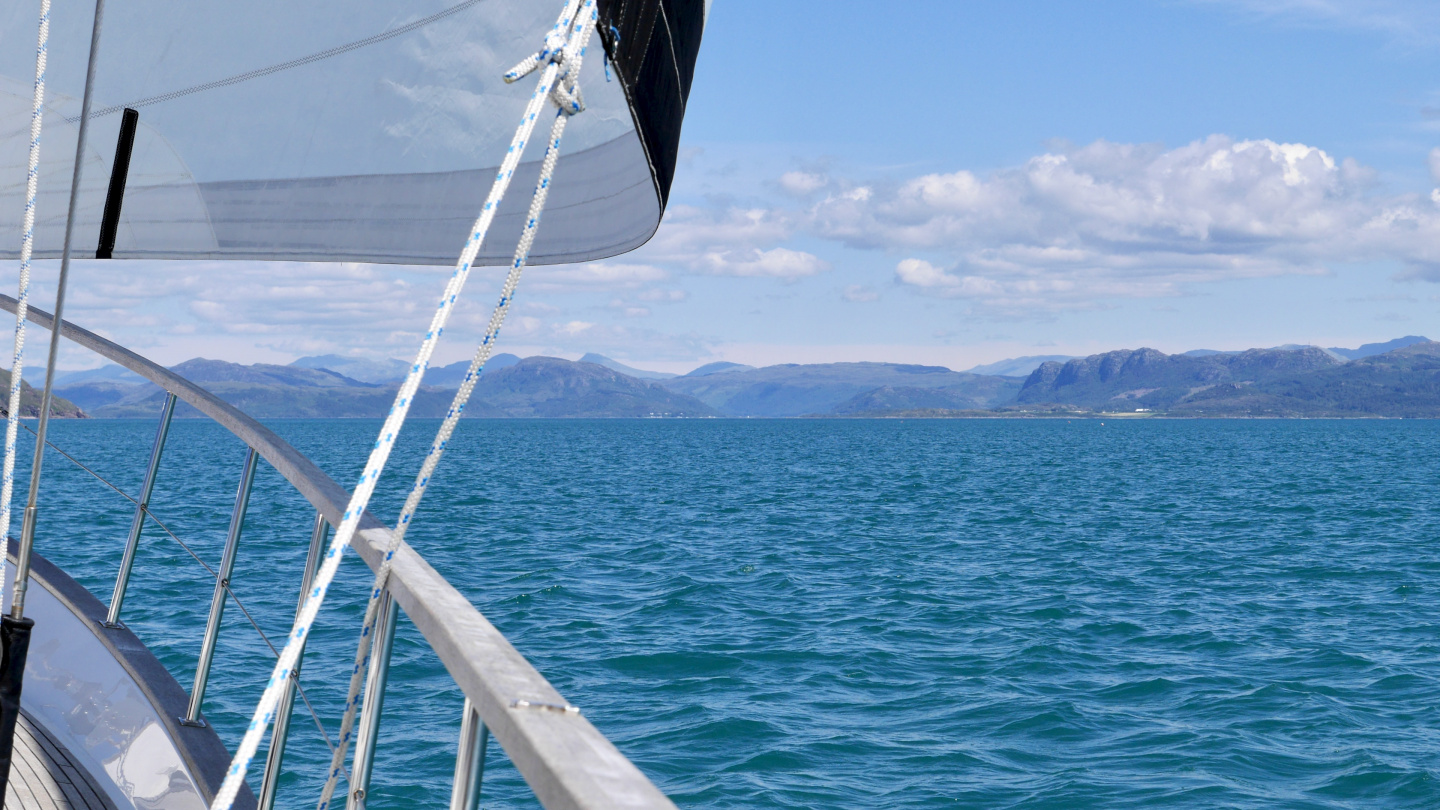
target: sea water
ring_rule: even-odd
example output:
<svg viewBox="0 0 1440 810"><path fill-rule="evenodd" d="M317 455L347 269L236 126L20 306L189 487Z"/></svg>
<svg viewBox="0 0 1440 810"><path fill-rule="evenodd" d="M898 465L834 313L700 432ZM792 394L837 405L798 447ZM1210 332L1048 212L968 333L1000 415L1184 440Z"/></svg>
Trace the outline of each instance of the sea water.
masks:
<svg viewBox="0 0 1440 810"><path fill-rule="evenodd" d="M1440 422L1115 420L465 421L461 426L408 538L554 685L681 807L708 808L1392 808L1440 806ZM462 697L414 627L401 622L369 807L444 806L451 779ZM212 566L217 564L245 454L242 444L206 420L175 421L153 501L153 512ZM283 640L291 619L314 512L263 462L250 504L232 587L269 638ZM53 453L47 460L37 547L107 602L133 507L89 474ZM123 618L189 688L214 579L153 525L145 533ZM334 735L370 574L352 554L323 612L302 672L306 695ZM204 712L230 747L238 740L274 659L235 605L229 605ZM138 490L155 424L147 421L54 422L54 442L130 494ZM280 421L269 424L344 485L353 485L379 421ZM293 720L281 806L312 807L329 754L302 703ZM437 422L409 424L372 508L392 522ZM481 804L496 808L537 806L522 780L492 743Z"/></svg>

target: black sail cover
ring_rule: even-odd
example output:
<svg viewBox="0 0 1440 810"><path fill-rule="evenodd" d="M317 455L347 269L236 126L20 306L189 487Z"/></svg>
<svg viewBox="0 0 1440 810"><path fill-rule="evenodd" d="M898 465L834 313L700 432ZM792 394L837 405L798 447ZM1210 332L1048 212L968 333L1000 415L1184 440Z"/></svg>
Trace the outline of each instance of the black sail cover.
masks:
<svg viewBox="0 0 1440 810"><path fill-rule="evenodd" d="M237 4L182 0L124 0L106 6L76 225L75 256L94 255L124 108L139 111L113 257L119 259L338 261L451 265L469 234L536 79L505 85L502 72L538 49L561 9L561 0L253 0ZM608 61L592 46L580 79L589 109L570 124L532 263L580 262L613 256L642 245L656 230L667 199L708 0L599 0L599 33ZM92 3L55 3L52 10L34 257L60 257L92 21ZM28 158L38 1L0 3L0 258L18 258ZM520 231L542 150L537 142L528 152L476 263L507 264ZM543 140L548 124L541 121L532 140Z"/></svg>

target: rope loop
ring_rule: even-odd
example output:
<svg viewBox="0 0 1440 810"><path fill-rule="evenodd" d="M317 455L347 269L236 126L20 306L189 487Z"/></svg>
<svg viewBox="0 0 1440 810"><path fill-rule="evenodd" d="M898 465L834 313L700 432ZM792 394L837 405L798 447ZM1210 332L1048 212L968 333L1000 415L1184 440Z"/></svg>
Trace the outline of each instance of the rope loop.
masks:
<svg viewBox="0 0 1440 810"><path fill-rule="evenodd" d="M572 84L560 98L568 102L570 115L584 108L574 83L586 45L598 17L594 0L568 0L543 50L517 65L505 78L510 82L543 67L536 91L531 96L485 202L467 240L416 357L379 434L327 552L308 593L223 780L210 805L211 810L231 809L264 735L273 721L280 694L301 657L301 651L336 575L345 549L352 543L429 362L520 161L544 105L555 98L554 87L566 85L561 76L562 65ZM499 303L451 413L457 420L482 365L488 358L530 251L558 157L559 145L569 114L554 116L550 136L530 211ZM455 422L448 417L407 503L406 512L393 534L367 610L349 693L355 697L373 637L377 598L389 576L389 559L403 541L404 532ZM316 810L328 810L352 732L343 729L332 768ZM349 699L341 729L352 727L357 697Z"/></svg>
<svg viewBox="0 0 1440 810"><path fill-rule="evenodd" d="M374 581L358 641L336 747L333 753L329 773L316 806L317 810L331 810L349 746L355 739L355 720L363 702L362 690L371 659L382 598L388 587L393 556L401 546L415 514L491 352L516 291L536 235L558 160L563 134L570 117L585 109L577 81L589 38L598 19L595 0L572 0L555 29L569 34L565 43L553 49L551 37L547 36L547 49L528 58L505 76L511 82L545 64L547 70L531 103L552 100L560 110L552 120L550 135L525 224L499 298L486 331L417 476L398 519ZM578 4L581 12L578 23L571 24ZM527 112L526 124L533 124L535 115Z"/></svg>
<svg viewBox="0 0 1440 810"><path fill-rule="evenodd" d="M594 3L584 3L583 10L590 18L585 26L579 22L581 4L579 0L571 0L560 22L546 35L542 49L521 61L501 78L507 83L512 83L528 75L544 65L555 65L559 71L559 77L549 91L550 98L560 111L568 116L583 112L586 107L579 84L579 67L582 62L586 46L579 34L581 29L592 27L598 19L598 11Z"/></svg>
<svg viewBox="0 0 1440 810"><path fill-rule="evenodd" d="M38 182L50 21L50 0L42 0L38 24L38 34L26 187L26 204L24 209L12 365L10 371L10 389L7 400L4 456L0 474L0 542L8 538L11 525L14 476L22 401L24 362L24 351L38 190ZM4 578L0 575L0 604L4 596Z"/></svg>

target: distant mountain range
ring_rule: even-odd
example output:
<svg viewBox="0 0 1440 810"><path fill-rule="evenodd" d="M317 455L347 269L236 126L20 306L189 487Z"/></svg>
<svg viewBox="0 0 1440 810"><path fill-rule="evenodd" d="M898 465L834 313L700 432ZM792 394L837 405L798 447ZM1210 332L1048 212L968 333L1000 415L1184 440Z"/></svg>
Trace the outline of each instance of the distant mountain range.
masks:
<svg viewBox="0 0 1440 810"><path fill-rule="evenodd" d="M22 417L38 417L40 413L40 403L42 392L32 387L29 382L21 378L21 400L19 412ZM73 418L85 416L80 407L66 399L57 396L51 398L50 413L52 418ZM0 415L8 416L7 410L10 393L11 371L0 370Z"/></svg>
<svg viewBox="0 0 1440 810"><path fill-rule="evenodd" d="M1041 364L1047 362L1064 362L1076 358L1068 355L1038 355L1011 358L984 365L979 365L969 369L969 373L985 375L1025 377Z"/></svg>
<svg viewBox="0 0 1440 810"><path fill-rule="evenodd" d="M385 414L393 402L397 386L359 381L331 370L267 364L246 365L198 358L176 365L171 369L256 418L299 417L365 417ZM110 376L57 385L56 393L73 401L90 416L106 418L148 418L158 414L165 398L162 389L148 381L128 382ZM449 391L427 387L418 392L411 412L417 416L443 416L449 404ZM199 412L184 404L176 408L176 417L199 417Z"/></svg>
<svg viewBox="0 0 1440 810"><path fill-rule="evenodd" d="M1039 355L1011 358L970 368L969 373L990 375L1026 377L1042 364L1048 362L1064 362L1081 358L1065 355ZM1417 336L1407 336L1385 342L1365 344L1355 349L1333 347L1322 350L1344 360L1356 360L1424 342L1428 342L1428 338ZM1200 357L1227 354L1240 354L1242 351L1226 351L1202 349L1184 352L1183 356ZM1278 350L1300 350L1312 347L1302 344L1286 344L1270 348Z"/></svg>
<svg viewBox="0 0 1440 810"><path fill-rule="evenodd" d="M1083 358L1016 358L962 373L938 366L864 362L754 367L731 363L711 363L679 376L637 369L593 353L576 362L555 358L496 355L480 378L465 415L484 417L571 417L728 416L732 417L1021 415L1111 413L1230 416L1440 416L1440 344L1417 336L1348 349L1290 346L1234 352L1199 350L1171 356L1149 348L1110 352ZM256 417L377 417L387 412L406 369L391 363L329 355L303 358L289 365L241 364L195 358L173 369ZM101 417L154 417L164 398L159 388L114 365L97 369L57 374L58 411ZM464 361L429 370L411 412L418 417L443 416L469 365ZM995 374L1039 360L1028 375ZM180 408L176 415L195 416L193 409Z"/></svg>
<svg viewBox="0 0 1440 810"><path fill-rule="evenodd" d="M695 398L671 391L651 381L638 379L598 364L545 357L532 357L497 372L483 374L475 389L473 398L485 409L474 416L540 417L695 417L720 415L717 411Z"/></svg>
<svg viewBox="0 0 1440 810"><path fill-rule="evenodd" d="M357 381L380 384L397 384L404 379L410 368L410 362L392 358L380 361L361 358L351 358L332 354L328 355L302 357L290 364L292 366L333 371ZM427 384L445 387L458 387L468 370L469 360L428 369L425 378ZM490 357L486 370L495 371L517 364L521 359L513 354L503 353Z"/></svg>
<svg viewBox="0 0 1440 810"><path fill-rule="evenodd" d="M605 356L593 353L588 353L581 357L579 362L597 364L633 378L649 380L663 380L673 378L680 375L671 373L642 370L621 363Z"/></svg>
<svg viewBox="0 0 1440 810"><path fill-rule="evenodd" d="M1010 410L1164 413L1172 415L1277 417L1326 416L1440 417L1440 343L1423 341L1345 361L1330 351L1313 347L1254 350L1238 353L1167 355L1151 349L1111 352L1067 362L1042 364L1026 380Z"/></svg>
<svg viewBox="0 0 1440 810"><path fill-rule="evenodd" d="M465 414L470 417L585 417L716 416L717 412L698 400L592 363L578 363L556 358L534 357L521 360L511 355L497 355L479 380ZM197 358L172 367L174 371L257 418L311 417L316 418L383 417L393 402L399 383L360 381L327 368L262 364L247 365ZM56 387L57 394L72 399L89 416L115 418L151 417L159 413L165 395L159 387L135 377L133 381L105 368L99 373L70 377L78 381ZM468 368L468 361L431 370L425 377L440 384L423 386L416 395L410 412L416 417L440 417L446 414L454 392ZM198 411L185 405L175 410L178 417L199 416ZM362 374L378 370L361 366Z"/></svg>
<svg viewBox="0 0 1440 810"><path fill-rule="evenodd" d="M664 381L662 385L671 390L695 397L722 414L733 416L779 417L855 413L868 407L863 397L869 395L894 404L884 410L906 409L919 402L941 401L967 408L991 408L1013 400L1020 383L1006 378L958 372L938 366L862 362L803 365L787 364L747 370L728 370L696 377L689 375Z"/></svg>

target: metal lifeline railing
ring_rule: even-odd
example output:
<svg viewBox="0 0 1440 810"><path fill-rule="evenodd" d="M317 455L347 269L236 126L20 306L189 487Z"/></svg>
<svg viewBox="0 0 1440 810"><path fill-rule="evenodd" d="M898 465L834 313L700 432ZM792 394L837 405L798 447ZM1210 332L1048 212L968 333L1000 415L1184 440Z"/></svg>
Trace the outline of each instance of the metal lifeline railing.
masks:
<svg viewBox="0 0 1440 810"><path fill-rule="evenodd" d="M346 808L363 809L373 767L396 618L401 608L421 633L465 696L449 810L473 810L478 805L488 739L492 734L545 808L587 810L604 808L673 809L674 805L521 655L477 609L407 543L396 552L364 695ZM149 500L177 401L189 404L242 440L249 448L237 492L221 565L218 570L204 640L184 724L204 724L201 711L227 595L234 565L257 460L263 458L317 509L300 594L304 593L318 565L328 528L339 524L350 494L304 456L267 428L204 389L129 350L68 322L62 322L62 336L159 385L167 396L122 559L106 622L117 625L139 542L148 513ZM299 674L298 666L281 701L257 801L261 810L273 809ZM353 547L372 569L378 569L391 532L367 512ZM222 774L197 774L205 800L211 800ZM50 314L31 307L26 319L48 330L55 325ZM0 309L15 312L16 300L0 294Z"/></svg>

